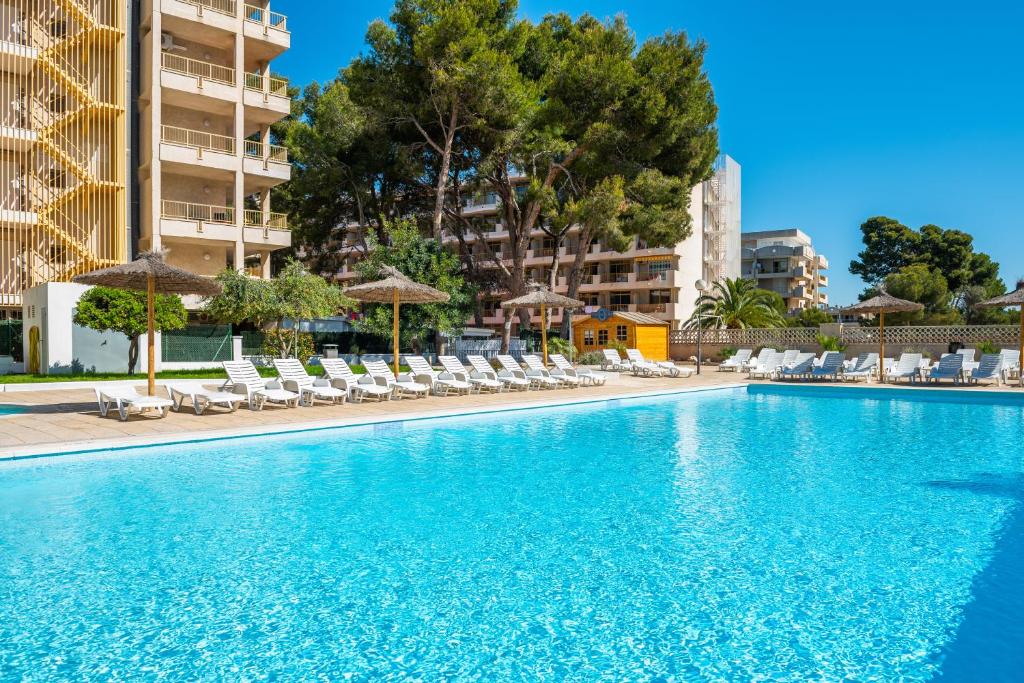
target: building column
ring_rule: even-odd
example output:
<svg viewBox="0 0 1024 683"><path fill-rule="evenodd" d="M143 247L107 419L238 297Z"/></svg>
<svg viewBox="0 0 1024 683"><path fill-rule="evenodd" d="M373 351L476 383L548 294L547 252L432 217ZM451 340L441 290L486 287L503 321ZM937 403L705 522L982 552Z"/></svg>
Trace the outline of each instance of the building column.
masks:
<svg viewBox="0 0 1024 683"><path fill-rule="evenodd" d="M245 246L244 242L245 188L244 166L245 126L244 96L245 72L244 49L244 36L240 33L235 35L235 66L237 80L236 84L237 94L234 111L234 125L236 145L237 163L235 177L234 197L236 236L236 241L234 247L234 269L240 271L244 269Z"/></svg>
<svg viewBox="0 0 1024 683"><path fill-rule="evenodd" d="M271 252L267 251L262 251L260 254L260 259L261 277L265 279L271 279Z"/></svg>

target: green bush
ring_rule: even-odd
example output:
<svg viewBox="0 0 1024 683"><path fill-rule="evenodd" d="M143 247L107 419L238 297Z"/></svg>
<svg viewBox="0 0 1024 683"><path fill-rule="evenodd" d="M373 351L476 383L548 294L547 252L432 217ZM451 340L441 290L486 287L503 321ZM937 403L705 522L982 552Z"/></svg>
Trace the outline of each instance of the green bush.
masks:
<svg viewBox="0 0 1024 683"><path fill-rule="evenodd" d="M577 351L572 343L568 340L556 336L547 338L549 355L551 353L563 354L566 358L577 356Z"/></svg>
<svg viewBox="0 0 1024 683"><path fill-rule="evenodd" d="M293 334L292 330L276 328L266 331L263 341L263 354L274 359L280 355L281 343L281 337L286 336L290 338ZM294 357L306 362L315 353L313 339L312 335L308 333L299 333L297 336L297 346L293 351Z"/></svg>
<svg viewBox="0 0 1024 683"><path fill-rule="evenodd" d="M986 341L977 345L979 351L983 354L997 354L1001 352L1001 348L992 342Z"/></svg>
<svg viewBox="0 0 1024 683"><path fill-rule="evenodd" d="M816 336L817 343L826 351L845 352L848 347L839 337L833 336L828 336L820 334Z"/></svg>
<svg viewBox="0 0 1024 683"><path fill-rule="evenodd" d="M718 355L724 360L728 359L735 355L738 351L737 347L730 346L726 346L721 349Z"/></svg>
<svg viewBox="0 0 1024 683"><path fill-rule="evenodd" d="M624 343L616 340L610 340L607 345L607 348L613 349L617 351L621 356L625 356L627 348Z"/></svg>
<svg viewBox="0 0 1024 683"><path fill-rule="evenodd" d="M605 359L601 352L591 351L592 352L587 352L579 356L575 359L578 364L583 365L601 365Z"/></svg>

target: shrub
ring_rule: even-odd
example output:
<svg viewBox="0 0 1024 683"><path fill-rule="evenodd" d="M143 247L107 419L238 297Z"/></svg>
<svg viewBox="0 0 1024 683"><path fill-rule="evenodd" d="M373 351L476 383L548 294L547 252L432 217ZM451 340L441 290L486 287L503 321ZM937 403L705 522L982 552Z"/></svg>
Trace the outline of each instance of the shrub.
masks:
<svg viewBox="0 0 1024 683"><path fill-rule="evenodd" d="M986 341L977 345L979 351L983 354L999 354L1002 349L992 342Z"/></svg>
<svg viewBox="0 0 1024 683"><path fill-rule="evenodd" d="M548 353L554 353L561 354L568 358L576 356L577 351L572 343L568 340L556 336L556 337L548 337Z"/></svg>
<svg viewBox="0 0 1024 683"><path fill-rule="evenodd" d="M822 335L818 334L816 337L817 343L821 346L824 351L829 351L844 352L848 347L839 337Z"/></svg>
<svg viewBox="0 0 1024 683"><path fill-rule="evenodd" d="M730 346L726 346L721 349L718 355L724 360L728 359L735 355L738 351L737 347Z"/></svg>
<svg viewBox="0 0 1024 683"><path fill-rule="evenodd" d="M592 352L587 352L577 357L576 362L582 365L601 365L605 359L601 352L591 351Z"/></svg>
<svg viewBox="0 0 1024 683"><path fill-rule="evenodd" d="M627 348L624 343L616 340L612 340L608 342L607 347L608 348L616 350L621 356L625 356Z"/></svg>

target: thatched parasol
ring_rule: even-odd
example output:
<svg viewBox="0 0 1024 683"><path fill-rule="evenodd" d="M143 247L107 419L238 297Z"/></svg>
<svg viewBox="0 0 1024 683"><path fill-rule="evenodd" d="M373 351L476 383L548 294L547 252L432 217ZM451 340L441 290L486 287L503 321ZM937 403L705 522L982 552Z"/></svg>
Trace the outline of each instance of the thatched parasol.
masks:
<svg viewBox="0 0 1024 683"><path fill-rule="evenodd" d="M367 303L391 303L393 307L394 329L394 370L397 378L399 371L399 311L400 303L442 303L450 300L450 296L446 293L412 280L393 267L384 265L381 270L386 277L381 280L355 285L344 289L343 293L357 301Z"/></svg>
<svg viewBox="0 0 1024 683"><path fill-rule="evenodd" d="M923 304L901 299L890 295L881 287L878 295L842 310L844 313L857 315L866 314L879 314L880 334L879 369L881 382L885 382L885 312L908 312L919 311L924 308Z"/></svg>
<svg viewBox="0 0 1024 683"><path fill-rule="evenodd" d="M549 307L572 309L584 307L586 303L554 293L539 283L530 283L531 292L511 300L501 302L501 307L510 309L539 307L541 312L541 323L543 362L546 367L548 360L546 310Z"/></svg>
<svg viewBox="0 0 1024 683"><path fill-rule="evenodd" d="M1020 377L1020 384L1024 387L1024 283L1019 283L1018 288L1012 292L1000 296L977 304L979 307L999 308L1020 307L1019 357Z"/></svg>
<svg viewBox="0 0 1024 683"><path fill-rule="evenodd" d="M160 251L142 252L135 261L79 275L73 278L74 283L143 291L147 291L148 383L148 395L155 396L155 334L154 311L156 294L195 294L210 297L221 292L221 285L214 280L168 265L164 259L164 253Z"/></svg>

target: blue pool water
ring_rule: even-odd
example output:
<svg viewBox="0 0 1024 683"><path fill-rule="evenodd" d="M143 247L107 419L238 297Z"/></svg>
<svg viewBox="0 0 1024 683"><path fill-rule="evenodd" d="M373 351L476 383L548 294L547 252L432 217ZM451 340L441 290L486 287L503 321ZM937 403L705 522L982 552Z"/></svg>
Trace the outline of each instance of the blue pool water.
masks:
<svg viewBox="0 0 1024 683"><path fill-rule="evenodd" d="M0 678L18 680L488 679L493 680L1015 680L1022 668L1024 433L1021 406L827 398L729 391L161 448L99 456L53 458L0 466Z"/></svg>

